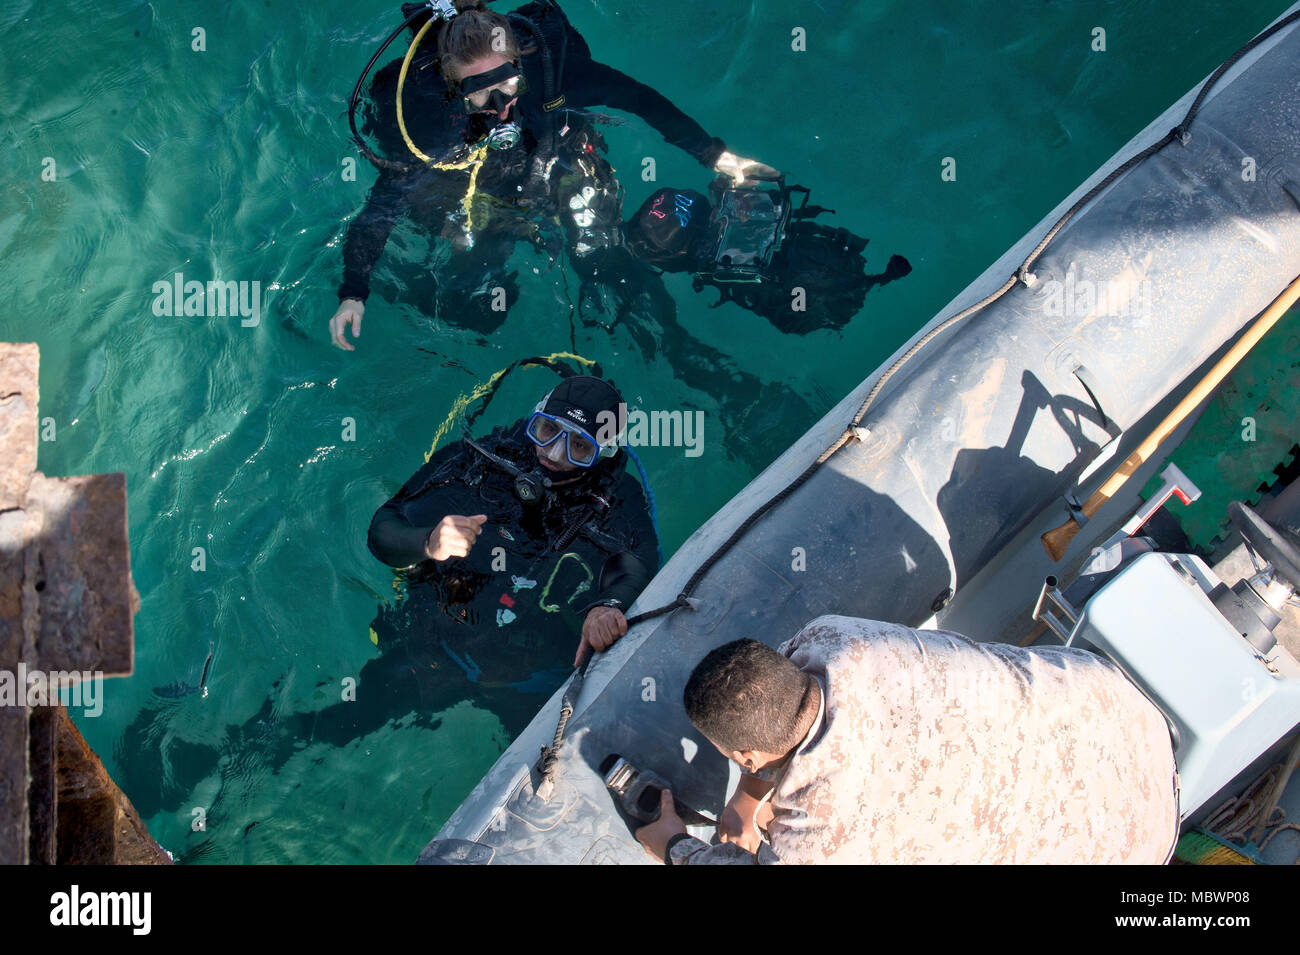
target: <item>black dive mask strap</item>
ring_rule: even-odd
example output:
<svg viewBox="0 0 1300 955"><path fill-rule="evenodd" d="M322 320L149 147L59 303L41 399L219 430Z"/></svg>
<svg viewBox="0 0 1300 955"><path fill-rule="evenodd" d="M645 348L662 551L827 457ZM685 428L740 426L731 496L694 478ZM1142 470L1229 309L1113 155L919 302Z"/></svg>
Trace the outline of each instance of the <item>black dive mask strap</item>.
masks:
<svg viewBox="0 0 1300 955"><path fill-rule="evenodd" d="M462 78L457 84L458 92L462 97L495 85L513 77L522 75L518 65L512 62L507 62L489 71Z"/></svg>

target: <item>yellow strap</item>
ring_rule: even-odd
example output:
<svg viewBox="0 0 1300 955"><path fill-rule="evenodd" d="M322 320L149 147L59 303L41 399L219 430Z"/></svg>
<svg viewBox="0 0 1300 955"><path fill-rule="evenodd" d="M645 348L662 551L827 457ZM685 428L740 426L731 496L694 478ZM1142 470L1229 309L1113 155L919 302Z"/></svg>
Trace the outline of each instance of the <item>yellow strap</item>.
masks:
<svg viewBox="0 0 1300 955"><path fill-rule="evenodd" d="M447 417L436 432L429 450L424 456L425 464L429 461L457 419L471 403L485 395L506 372L510 366L509 365L494 373L487 381L480 384L466 394L457 397ZM573 360L586 367L595 365L594 361L573 353L565 352L556 352L543 357L550 362L559 359Z"/></svg>
<svg viewBox="0 0 1300 955"><path fill-rule="evenodd" d="M473 163L467 190L461 201L462 210L465 216L465 229L466 233L472 233L474 225L473 220L472 201L476 192L478 176L488 151L488 146L484 143L477 148L468 161ZM447 166L435 164L437 168L448 168Z"/></svg>
<svg viewBox="0 0 1300 955"><path fill-rule="evenodd" d="M409 151L432 168L454 171L470 170L470 179L466 194L461 201L461 207L466 219L465 231L471 233L473 228L472 209L472 200L476 191L478 174L487 155L488 147L485 142L474 148L464 160L458 161L436 162L416 146L410 136L404 121L403 98L404 84L417 47L434 22L432 17L415 35L403 60L398 79L396 97L396 113L398 128Z"/></svg>

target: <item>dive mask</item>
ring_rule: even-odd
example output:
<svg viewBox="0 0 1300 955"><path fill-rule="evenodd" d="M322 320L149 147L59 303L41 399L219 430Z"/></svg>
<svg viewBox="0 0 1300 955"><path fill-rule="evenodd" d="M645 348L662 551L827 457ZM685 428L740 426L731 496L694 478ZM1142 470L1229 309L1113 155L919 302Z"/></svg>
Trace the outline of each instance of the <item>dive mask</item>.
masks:
<svg viewBox="0 0 1300 955"><path fill-rule="evenodd" d="M463 78L456 85L466 114L488 111L499 113L513 100L527 91L527 83L517 64L507 62L490 71Z"/></svg>
<svg viewBox="0 0 1300 955"><path fill-rule="evenodd" d="M566 458L574 467L591 468L599 458L614 456L618 447L604 448L588 433L570 422L547 414L539 410L534 412L528 421L525 430L527 437L538 447L545 448L560 440L564 441Z"/></svg>

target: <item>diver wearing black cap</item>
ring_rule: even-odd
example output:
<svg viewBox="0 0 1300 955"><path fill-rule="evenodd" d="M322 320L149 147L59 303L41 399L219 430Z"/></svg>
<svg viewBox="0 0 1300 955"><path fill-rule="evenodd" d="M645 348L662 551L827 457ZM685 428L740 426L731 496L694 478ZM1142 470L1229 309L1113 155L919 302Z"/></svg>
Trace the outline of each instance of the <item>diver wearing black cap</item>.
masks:
<svg viewBox="0 0 1300 955"><path fill-rule="evenodd" d="M362 670L358 696L393 697L394 693L367 685L367 670L386 672L382 682L399 681L397 697L418 706L448 705L447 693L465 695L465 681L450 679L459 668L504 721L503 707L525 722L589 651L604 651L627 632L625 612L659 567L657 537L640 484L624 467L628 454L619 444L622 401L617 390L598 377L566 377L524 419L477 441L468 438L440 450L372 517L368 544L377 558L406 572L406 599L382 608L372 627L382 657Z"/></svg>
<svg viewBox="0 0 1300 955"><path fill-rule="evenodd" d="M585 40L575 31L554 0L535 0L506 16L485 10L476 0L438 0L402 7L414 39L406 57L379 70L370 87L371 108L363 128L379 142L381 156L357 139L381 172L362 213L350 224L344 246L344 279L339 291L340 307L329 324L334 345L352 351L344 333L358 337L371 273L398 218L409 213L431 235L449 240L456 251L456 267L444 271L437 294L443 316L488 331L504 320L505 310L492 301L498 286L512 298L513 276L504 274L504 263L519 238L537 242L556 253L556 237L539 235L539 222L559 220L575 269L589 271L599 252L617 244L622 192L603 153L605 147L586 110L596 104L636 113L699 162L737 180L772 169L735 155L656 91L593 59Z"/></svg>
<svg viewBox="0 0 1300 955"><path fill-rule="evenodd" d="M607 649L627 631L624 614L658 569L658 538L640 483L623 468L629 452L617 444L618 391L600 378L573 375L560 382L525 419L477 440L464 440L440 449L373 518L368 538L372 553L391 566L403 568L403 597L381 607L370 628L379 653L364 664L351 694L317 711L285 712L281 692L272 693L253 717L229 728L229 747L242 756L258 750L271 766L280 766L311 742L343 746L390 723L437 728L443 711L466 699L494 714L512 737L522 730L583 657ZM190 760L134 781L140 796L174 808L200 781L176 776L208 762ZM148 753L159 711L147 708L125 733Z"/></svg>

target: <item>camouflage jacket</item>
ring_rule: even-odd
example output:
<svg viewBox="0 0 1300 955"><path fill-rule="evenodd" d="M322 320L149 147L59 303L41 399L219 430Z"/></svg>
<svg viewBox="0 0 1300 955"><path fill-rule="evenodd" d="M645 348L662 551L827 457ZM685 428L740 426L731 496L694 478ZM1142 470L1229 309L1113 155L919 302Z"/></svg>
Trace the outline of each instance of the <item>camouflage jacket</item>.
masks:
<svg viewBox="0 0 1300 955"><path fill-rule="evenodd" d="M812 621L778 649L819 681L823 691L822 713L802 745L784 762L770 796L774 817L757 856L728 843L712 847L693 837L673 844L670 864L736 863L1164 863L1170 858L1179 828L1177 778L1170 735L1163 715L1111 662L1083 650L978 643L953 632L916 630L896 624L825 615Z"/></svg>

